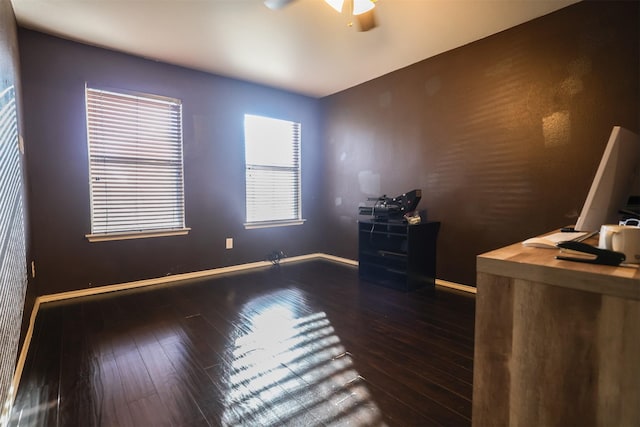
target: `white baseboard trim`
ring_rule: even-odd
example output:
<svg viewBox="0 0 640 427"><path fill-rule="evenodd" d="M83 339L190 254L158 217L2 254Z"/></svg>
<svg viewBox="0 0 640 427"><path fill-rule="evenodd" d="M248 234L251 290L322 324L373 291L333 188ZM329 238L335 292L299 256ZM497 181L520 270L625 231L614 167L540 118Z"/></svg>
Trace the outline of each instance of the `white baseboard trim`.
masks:
<svg viewBox="0 0 640 427"><path fill-rule="evenodd" d="M320 258L333 261L339 262L353 266L357 267L359 265L358 261L332 255L321 253L315 254Z"/></svg>
<svg viewBox="0 0 640 427"><path fill-rule="evenodd" d="M214 276L222 274L272 266L273 264L268 261L255 262L192 272L172 275L156 278L96 287L45 295L38 297L41 303L51 302L118 291L171 283ZM306 255L284 258L280 260L280 264L322 258L322 254L309 254Z"/></svg>
<svg viewBox="0 0 640 427"><path fill-rule="evenodd" d="M9 392L0 416L0 426L4 426L8 424L9 419L21 378L33 333L36 319L40 304L40 303L37 297L31 312L28 329L27 329L21 350L17 360L13 378Z"/></svg>
<svg viewBox="0 0 640 427"><path fill-rule="evenodd" d="M272 266L273 264L268 261L255 262L192 272L130 282L96 287L39 296L36 300L36 305L57 301L118 291L183 281L214 276L222 274ZM284 258L279 261L282 264L317 259L324 259L358 267L358 261L332 255L321 253L313 253L305 255ZM444 280L436 279L436 285L455 289L476 294L476 290L474 287Z"/></svg>
<svg viewBox="0 0 640 427"><path fill-rule="evenodd" d="M476 294L476 288L472 286L457 283L443 280L441 279L436 279L434 283L438 286L449 288L457 290L474 294Z"/></svg>
<svg viewBox="0 0 640 427"><path fill-rule="evenodd" d="M123 283L45 295L37 297L32 310L29 324L14 373L11 391L0 418L0 426L4 425L8 418L18 388L34 330L35 323L40 306L45 303L126 290L190 280L214 276L222 274L272 266L272 262L266 261L255 262L193 272ZM317 259L324 259L358 267L358 261L322 253L313 253L305 255L284 258L280 260L280 264ZM476 294L476 287L460 284L439 279L435 279L436 285Z"/></svg>

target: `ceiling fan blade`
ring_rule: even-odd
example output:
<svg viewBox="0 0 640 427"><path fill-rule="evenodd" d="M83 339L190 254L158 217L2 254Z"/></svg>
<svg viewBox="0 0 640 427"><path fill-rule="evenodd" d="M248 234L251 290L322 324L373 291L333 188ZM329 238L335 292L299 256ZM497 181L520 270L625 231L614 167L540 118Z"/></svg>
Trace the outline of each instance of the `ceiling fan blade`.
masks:
<svg viewBox="0 0 640 427"><path fill-rule="evenodd" d="M377 25L375 17L375 9L372 9L366 12L355 16L358 23L358 30L362 32L368 31L376 27Z"/></svg>
<svg viewBox="0 0 640 427"><path fill-rule="evenodd" d="M294 1L296 0L264 0L264 3L267 8L274 10L278 10L283 8Z"/></svg>

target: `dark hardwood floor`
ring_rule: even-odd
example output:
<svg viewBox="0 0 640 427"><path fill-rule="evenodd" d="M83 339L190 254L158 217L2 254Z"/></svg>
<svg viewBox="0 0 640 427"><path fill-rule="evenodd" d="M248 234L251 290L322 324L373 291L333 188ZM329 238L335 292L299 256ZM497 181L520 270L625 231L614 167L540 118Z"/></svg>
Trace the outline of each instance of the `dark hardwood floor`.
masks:
<svg viewBox="0 0 640 427"><path fill-rule="evenodd" d="M40 311L9 425L18 426L180 426L253 425L260 426L377 425L401 426L422 425L465 426L471 425L472 366L475 299L472 295L441 289L404 292L358 281L357 268L328 261L308 261L220 276L211 279L45 304Z"/></svg>

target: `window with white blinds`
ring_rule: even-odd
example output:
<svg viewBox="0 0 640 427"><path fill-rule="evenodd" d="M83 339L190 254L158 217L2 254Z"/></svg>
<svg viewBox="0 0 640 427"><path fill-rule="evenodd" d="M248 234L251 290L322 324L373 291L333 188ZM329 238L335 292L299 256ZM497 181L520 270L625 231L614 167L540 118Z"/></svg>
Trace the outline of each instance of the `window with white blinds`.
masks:
<svg viewBox="0 0 640 427"><path fill-rule="evenodd" d="M246 228L302 224L301 208L300 123L253 115L245 115L244 127L245 131L246 196Z"/></svg>
<svg viewBox="0 0 640 427"><path fill-rule="evenodd" d="M91 234L89 239L106 235L117 238L130 238L177 234L185 231L183 173L182 138L182 107L179 100L146 95L111 92L87 87L86 93L91 203Z"/></svg>

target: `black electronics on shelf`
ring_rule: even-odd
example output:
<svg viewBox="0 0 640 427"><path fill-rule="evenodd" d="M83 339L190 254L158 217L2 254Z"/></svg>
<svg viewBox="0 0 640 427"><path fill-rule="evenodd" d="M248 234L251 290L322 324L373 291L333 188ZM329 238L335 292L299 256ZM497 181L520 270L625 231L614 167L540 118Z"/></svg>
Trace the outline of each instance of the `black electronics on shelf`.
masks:
<svg viewBox="0 0 640 427"><path fill-rule="evenodd" d="M370 216L372 221L402 220L405 214L409 214L415 210L422 197L422 192L419 188L392 198L387 197L386 195L376 198L369 198L367 203L374 203L370 206L359 206L359 215Z"/></svg>
<svg viewBox="0 0 640 427"><path fill-rule="evenodd" d="M425 286L435 287L436 274L436 249L437 237L440 226L440 222L428 222L412 225L405 222L392 222L360 221L358 224L359 254L359 277L365 281L405 290L410 290Z"/></svg>

